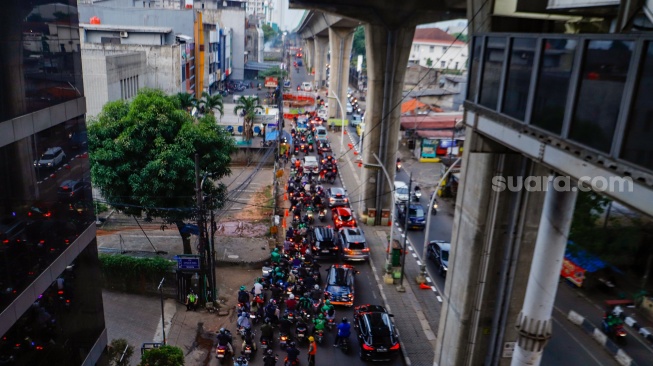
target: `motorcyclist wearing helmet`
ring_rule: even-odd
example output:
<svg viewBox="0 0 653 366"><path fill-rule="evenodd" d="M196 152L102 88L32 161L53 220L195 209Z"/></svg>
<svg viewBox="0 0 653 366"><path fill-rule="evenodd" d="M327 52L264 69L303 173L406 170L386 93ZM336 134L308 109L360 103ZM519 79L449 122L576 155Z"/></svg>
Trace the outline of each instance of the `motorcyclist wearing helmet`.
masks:
<svg viewBox="0 0 653 366"><path fill-rule="evenodd" d="M270 286L271 294L271 298L274 299L280 299L281 295L283 290L275 284L273 284Z"/></svg>
<svg viewBox="0 0 653 366"><path fill-rule="evenodd" d="M300 310L301 309L305 310L308 312L310 312L312 303L311 302L310 295L309 293L305 293L300 299L298 305Z"/></svg>
<svg viewBox="0 0 653 366"><path fill-rule="evenodd" d="M269 340L272 340L274 336L274 329L271 324L271 320L269 318L265 318L264 323L261 327L260 331L261 331L260 341L261 340L265 339Z"/></svg>
<svg viewBox="0 0 653 366"><path fill-rule="evenodd" d="M249 312L250 298L249 294L246 290L245 286L241 286L239 291L238 293L238 297L237 299L239 303L243 304L247 312L248 310Z"/></svg>
<svg viewBox="0 0 653 366"><path fill-rule="evenodd" d="M263 357L264 366L276 366L277 357L274 356L274 353L272 349L268 349L265 354L264 359Z"/></svg>
<svg viewBox="0 0 653 366"><path fill-rule="evenodd" d="M279 250L278 248L274 248L273 253L272 251L270 259L273 264L278 264L280 260L280 256Z"/></svg>
<svg viewBox="0 0 653 366"><path fill-rule="evenodd" d="M313 321L313 326L314 324L313 331L314 332L320 330L324 330L326 326L326 320L323 314L319 314Z"/></svg>
<svg viewBox="0 0 653 366"><path fill-rule="evenodd" d="M331 320L335 319L335 307L331 304L330 300L326 300L324 306L321 308L321 312L326 315L325 316L327 320Z"/></svg>
<svg viewBox="0 0 653 366"><path fill-rule="evenodd" d="M291 324L293 323L289 320L287 315L285 315L280 319L279 324L279 331L282 333L289 335L293 324Z"/></svg>
<svg viewBox="0 0 653 366"><path fill-rule="evenodd" d="M321 300L322 295L322 291L319 286L320 285L315 284L310 294L312 300L316 300L317 301Z"/></svg>
<svg viewBox="0 0 653 366"><path fill-rule="evenodd" d="M255 341L254 340L254 334L251 329L247 328L246 328L243 339L242 348L241 348L244 352L246 345L251 345L252 348L255 352L257 349L257 345Z"/></svg>
<svg viewBox="0 0 653 366"><path fill-rule="evenodd" d="M229 352L233 355L232 338L232 337L229 331L224 328L221 328L217 336L218 345L221 346L226 346Z"/></svg>
<svg viewBox="0 0 653 366"><path fill-rule="evenodd" d="M242 311L237 320L237 324L239 329L243 328L246 329L251 329L251 324L248 312Z"/></svg>
<svg viewBox="0 0 653 366"><path fill-rule="evenodd" d="M271 300L269 304L265 307L265 316L270 319L274 324L278 321L278 308L276 304L276 300Z"/></svg>
<svg viewBox="0 0 653 366"><path fill-rule="evenodd" d="M286 301L286 309L289 311L294 311L296 308L297 304L297 300L295 300L295 298L294 294L290 294L288 299Z"/></svg>
<svg viewBox="0 0 653 366"><path fill-rule="evenodd" d="M295 342L291 342L290 341L289 346L286 350L287 354L287 360L292 363L298 363L297 357L299 356L300 352L296 347Z"/></svg>
<svg viewBox="0 0 653 366"><path fill-rule="evenodd" d="M338 332L334 343L334 347L338 347L343 339L348 339L350 335L350 332L351 326L348 321L347 317L343 317L341 323L337 326Z"/></svg>

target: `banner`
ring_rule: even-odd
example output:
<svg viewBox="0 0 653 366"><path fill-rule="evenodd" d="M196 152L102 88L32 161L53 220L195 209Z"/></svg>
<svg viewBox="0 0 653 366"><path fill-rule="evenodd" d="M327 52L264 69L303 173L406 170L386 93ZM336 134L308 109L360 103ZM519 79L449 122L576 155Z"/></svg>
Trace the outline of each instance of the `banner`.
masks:
<svg viewBox="0 0 653 366"><path fill-rule="evenodd" d="M571 261L565 258L562 267L561 272L561 276L565 278L577 286L581 288L585 277L586 270L577 265Z"/></svg>
<svg viewBox="0 0 653 366"><path fill-rule="evenodd" d="M278 81L276 77L266 77L265 80L264 86L267 88L274 88L278 87Z"/></svg>

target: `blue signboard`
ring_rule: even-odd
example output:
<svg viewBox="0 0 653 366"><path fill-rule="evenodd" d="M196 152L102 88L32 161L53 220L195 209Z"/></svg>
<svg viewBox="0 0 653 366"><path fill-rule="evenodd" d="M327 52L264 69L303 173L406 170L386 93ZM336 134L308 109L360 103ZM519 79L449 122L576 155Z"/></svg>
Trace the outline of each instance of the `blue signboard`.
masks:
<svg viewBox="0 0 653 366"><path fill-rule="evenodd" d="M178 266L177 268L181 270L200 270L200 257L198 256L174 256L177 261Z"/></svg>

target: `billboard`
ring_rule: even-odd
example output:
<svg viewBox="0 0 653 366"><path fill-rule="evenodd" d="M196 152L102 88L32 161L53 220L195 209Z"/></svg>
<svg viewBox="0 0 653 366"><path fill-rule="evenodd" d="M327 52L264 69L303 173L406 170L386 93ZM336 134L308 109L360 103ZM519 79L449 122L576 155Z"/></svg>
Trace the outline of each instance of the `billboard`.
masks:
<svg viewBox="0 0 653 366"><path fill-rule="evenodd" d="M583 285L583 281L585 278L585 274L586 270L577 265L573 262L566 258L565 257L562 267L561 272L561 276L577 286L580 287Z"/></svg>
<svg viewBox="0 0 653 366"><path fill-rule="evenodd" d="M278 81L276 77L266 77L265 80L264 86L267 88L274 88L278 87Z"/></svg>

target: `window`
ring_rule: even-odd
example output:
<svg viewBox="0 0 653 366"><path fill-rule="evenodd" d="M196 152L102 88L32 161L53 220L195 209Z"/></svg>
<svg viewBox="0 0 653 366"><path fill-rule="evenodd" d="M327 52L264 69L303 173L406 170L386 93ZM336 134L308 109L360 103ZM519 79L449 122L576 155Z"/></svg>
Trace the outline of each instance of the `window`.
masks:
<svg viewBox="0 0 653 366"><path fill-rule="evenodd" d="M471 101L475 101L476 96L477 92L476 86L476 82L480 68L481 60L482 43L483 39L480 37L474 37L472 44L472 53L473 51L470 68L469 86L469 90L468 94L467 99Z"/></svg>
<svg viewBox="0 0 653 366"><path fill-rule="evenodd" d="M508 73L502 112L522 121L525 116L527 99L531 82L531 77L536 44L535 38L514 38L511 48Z"/></svg>
<svg viewBox="0 0 653 366"><path fill-rule="evenodd" d="M578 95L569 135L570 138L582 144L604 152L610 152L615 128L619 114L623 91L635 42L616 40L607 41L599 40L593 40L588 42L582 66Z"/></svg>
<svg viewBox="0 0 653 366"><path fill-rule="evenodd" d="M441 61L440 64L441 68L446 68L446 61Z"/></svg>
<svg viewBox="0 0 653 366"><path fill-rule="evenodd" d="M455 62L455 67L454 67L456 70L459 69L459 62Z"/></svg>
<svg viewBox="0 0 653 366"><path fill-rule="evenodd" d="M434 52L435 48L435 46L430 46L429 48L429 52L432 52L430 53Z"/></svg>
<svg viewBox="0 0 653 366"><path fill-rule="evenodd" d="M443 54L444 52L445 54L448 50L448 47L446 46L442 47Z"/></svg>
<svg viewBox="0 0 653 366"><path fill-rule="evenodd" d="M644 48L645 57L641 67L642 70L640 75L637 79L639 83L635 90L635 94L633 98L633 108L630 115L630 119L625 133L621 157L626 160L651 170L653 170L653 144L650 143L650 137L653 132L653 104L649 103L653 94L653 42L649 42L647 47Z"/></svg>
<svg viewBox="0 0 653 366"><path fill-rule="evenodd" d="M480 104L492 109L497 109L498 95L504 58L506 43L506 38L500 37L488 37L483 61L484 65L480 94Z"/></svg>

